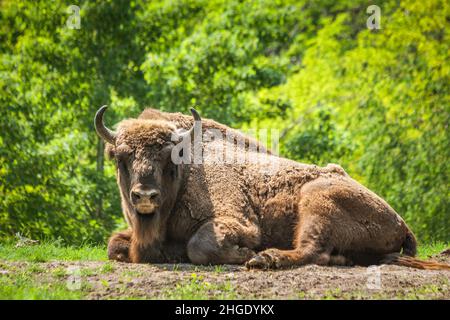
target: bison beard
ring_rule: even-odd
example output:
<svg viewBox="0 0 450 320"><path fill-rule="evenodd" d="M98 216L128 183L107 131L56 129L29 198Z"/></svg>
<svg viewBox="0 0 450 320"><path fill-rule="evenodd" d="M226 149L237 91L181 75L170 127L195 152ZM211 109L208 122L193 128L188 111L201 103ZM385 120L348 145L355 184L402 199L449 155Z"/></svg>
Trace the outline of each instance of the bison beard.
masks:
<svg viewBox="0 0 450 320"><path fill-rule="evenodd" d="M130 256L130 261L139 261L141 262L150 261L158 263L164 262L164 258L161 251L161 241L159 241L160 235L159 237L160 228L159 221L156 220L157 217L138 214L135 219L134 230L131 237Z"/></svg>
<svg viewBox="0 0 450 320"><path fill-rule="evenodd" d="M295 265L313 264L324 265L363 265L389 263L424 269L450 269L448 265L414 259L417 244L414 235L400 216L381 198L348 176L340 166L333 164L321 167L299 163L267 153L262 157L277 166L265 168L261 163L221 164L204 162L196 165L184 164L175 166L163 156L163 150L176 144L170 139L182 129L190 130L186 134L193 134L194 118L180 114L166 113L151 109L145 110L139 118L121 121L116 132L105 128L102 117L107 107L103 107L96 113L95 126L98 135L107 142L107 153L117 162L117 178L122 200L123 213L130 228L111 236L108 245L109 259L134 263L191 262L197 264L245 264L249 268L283 268ZM134 188L157 190L161 196L161 205L156 212L144 215L138 214L130 198L130 191ZM236 151L254 157L257 153L249 146L256 146L261 151L267 151L258 142L212 120L205 119L201 122L203 131L215 129L221 132L232 131L235 136L246 141L243 145L230 141L225 142L226 146L232 145ZM218 146L218 141L203 141L203 152ZM200 121L199 115L193 110L196 126Z"/></svg>

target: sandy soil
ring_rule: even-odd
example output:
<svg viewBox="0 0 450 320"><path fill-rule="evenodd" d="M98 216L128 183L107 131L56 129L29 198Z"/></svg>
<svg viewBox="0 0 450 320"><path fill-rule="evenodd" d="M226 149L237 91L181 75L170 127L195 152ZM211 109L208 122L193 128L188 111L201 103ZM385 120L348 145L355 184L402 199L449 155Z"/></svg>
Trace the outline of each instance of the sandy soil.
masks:
<svg viewBox="0 0 450 320"><path fill-rule="evenodd" d="M313 265L278 271L249 271L240 266L201 267L186 264L172 265L144 265L109 262L48 262L38 264L45 272L39 275L40 281L54 281L58 270L67 270L58 279L66 282L70 279L68 274L78 276L88 299L109 299L132 298L156 299L161 298L212 298L251 299L255 298L270 299L450 299L450 271L427 271L389 265L383 265L376 268L354 267L324 267ZM1 261L2 269L19 271L20 269L29 267L29 263ZM450 263L450 255L442 254L433 259L440 261Z"/></svg>

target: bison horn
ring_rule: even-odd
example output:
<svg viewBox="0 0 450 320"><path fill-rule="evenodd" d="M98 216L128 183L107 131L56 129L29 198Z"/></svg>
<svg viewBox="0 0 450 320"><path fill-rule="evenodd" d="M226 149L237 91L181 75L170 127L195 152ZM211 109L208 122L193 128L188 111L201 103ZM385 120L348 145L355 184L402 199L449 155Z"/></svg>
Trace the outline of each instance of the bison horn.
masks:
<svg viewBox="0 0 450 320"><path fill-rule="evenodd" d="M191 113L193 116L195 121L201 121L201 118L199 114L194 108L190 108Z"/></svg>
<svg viewBox="0 0 450 320"><path fill-rule="evenodd" d="M194 120L193 126L187 131L184 132L180 134L179 134L178 138L179 136L180 141L184 139L186 137L190 136L190 137L193 142L194 138L195 132L199 132L197 131L200 130L201 133L201 118L198 112L193 108L190 109L190 110L193 116ZM196 126L199 129L196 130L195 131Z"/></svg>
<svg viewBox="0 0 450 320"><path fill-rule="evenodd" d="M96 131L100 138L109 143L114 145L115 143L116 137L116 133L106 127L103 122L103 115L107 108L108 108L105 104L96 113L94 122Z"/></svg>
<svg viewBox="0 0 450 320"><path fill-rule="evenodd" d="M192 140L194 139L195 129L198 126L200 126L200 131L201 129L201 118L199 114L194 108L190 108L191 114L193 115L194 121L193 125L190 130L185 133L186 137L188 135L190 135Z"/></svg>

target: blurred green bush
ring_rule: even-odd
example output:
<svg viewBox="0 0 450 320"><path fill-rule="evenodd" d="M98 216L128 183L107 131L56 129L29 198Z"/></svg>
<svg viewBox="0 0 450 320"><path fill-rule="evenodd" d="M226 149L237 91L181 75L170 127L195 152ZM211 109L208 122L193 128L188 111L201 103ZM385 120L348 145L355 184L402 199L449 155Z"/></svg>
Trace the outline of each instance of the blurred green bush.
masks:
<svg viewBox="0 0 450 320"><path fill-rule="evenodd" d="M450 118L449 89L449 6L445 0L417 1L383 1L381 8L381 30L367 30L367 1L233 1L79 1L81 22L80 29L67 28L69 1L7 1L0 2L0 238L7 238L18 232L34 238L64 238L68 243L101 242L122 221L113 165L103 159L103 147L94 133L92 119L97 108L105 103L112 106L107 121L114 123L125 117L135 116L147 105L165 110L184 112L195 103L204 117L209 117L238 128L275 128L281 131L281 153L291 158L323 165L329 162L338 162L354 177L385 198L407 221L422 241L450 240L449 166L450 152L449 122Z"/></svg>

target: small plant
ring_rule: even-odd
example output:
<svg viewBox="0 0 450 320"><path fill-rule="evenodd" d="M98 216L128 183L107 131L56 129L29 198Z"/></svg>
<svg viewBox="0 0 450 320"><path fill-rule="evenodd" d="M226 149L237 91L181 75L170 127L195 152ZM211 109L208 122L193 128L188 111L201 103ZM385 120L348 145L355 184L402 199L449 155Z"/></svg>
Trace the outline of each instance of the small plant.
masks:
<svg viewBox="0 0 450 320"><path fill-rule="evenodd" d="M217 284L212 283L205 281L203 276L196 273L192 273L190 279L181 283L177 284L175 288L171 290L166 290L163 294L162 298L171 299L212 299L232 299L237 298L233 287L229 281L223 283Z"/></svg>
<svg viewBox="0 0 450 320"><path fill-rule="evenodd" d="M341 289L339 288L334 288L336 289L326 290L325 292L322 299L327 300L335 300L335 299L340 297L342 293Z"/></svg>
<svg viewBox="0 0 450 320"><path fill-rule="evenodd" d="M66 269L62 267L58 267L56 268L51 271L52 275L58 278L61 278L66 276L67 274Z"/></svg>
<svg viewBox="0 0 450 320"><path fill-rule="evenodd" d="M101 268L101 273L110 273L110 272L114 271L115 268L114 267L112 263L110 262L106 262Z"/></svg>
<svg viewBox="0 0 450 320"><path fill-rule="evenodd" d="M217 273L220 273L224 271L224 269L222 265L217 265L214 267L214 271Z"/></svg>
<svg viewBox="0 0 450 320"><path fill-rule="evenodd" d="M31 263L27 270L27 271L31 273L44 273L46 270L42 267L36 263Z"/></svg>

